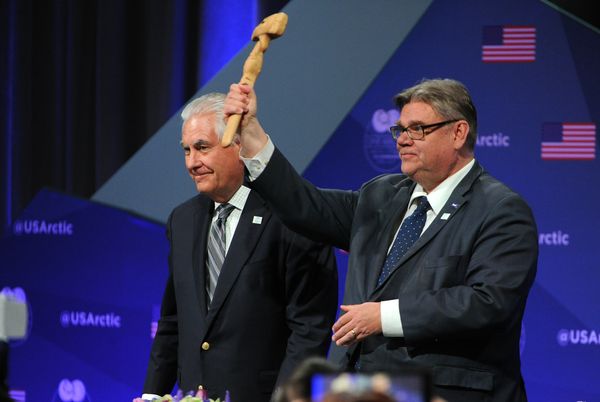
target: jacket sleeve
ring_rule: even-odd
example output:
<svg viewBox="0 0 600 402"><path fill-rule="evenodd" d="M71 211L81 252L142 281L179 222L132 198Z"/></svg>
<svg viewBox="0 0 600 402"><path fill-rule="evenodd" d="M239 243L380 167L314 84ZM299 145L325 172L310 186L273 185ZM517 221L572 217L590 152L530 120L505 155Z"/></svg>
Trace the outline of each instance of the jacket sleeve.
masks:
<svg viewBox="0 0 600 402"><path fill-rule="evenodd" d="M169 275L163 296L159 321L155 337L152 345L146 377L143 389L143 393L162 395L170 393L173 389L177 379L178 333L177 308L173 282L173 273L171 261L171 255L169 255ZM171 217L170 215L167 226L167 239L171 242Z"/></svg>
<svg viewBox="0 0 600 402"><path fill-rule="evenodd" d="M345 250L349 249L352 224L358 193L354 191L348 191L320 189L301 177L294 169L277 148L276 148L265 170L255 181L250 182L249 186L257 191L266 201L270 207L289 228L310 238Z"/></svg>
<svg viewBox="0 0 600 402"><path fill-rule="evenodd" d="M290 232L291 240L286 259L286 317L287 325L291 332L287 344L286 355L281 367L277 383L282 384L289 376L298 364L308 357L313 356L326 356L331 338L331 330L337 309L338 289L337 271L335 257L331 248L309 240L297 234Z"/></svg>

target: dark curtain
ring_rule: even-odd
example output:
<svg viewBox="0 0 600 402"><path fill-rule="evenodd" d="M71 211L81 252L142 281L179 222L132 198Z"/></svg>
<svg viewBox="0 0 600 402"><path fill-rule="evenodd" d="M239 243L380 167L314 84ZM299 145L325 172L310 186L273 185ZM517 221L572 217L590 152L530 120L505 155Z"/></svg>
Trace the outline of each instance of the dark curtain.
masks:
<svg viewBox="0 0 600 402"><path fill-rule="evenodd" d="M205 36L201 20L210 1L174 0L84 0L60 1L0 0L0 126L1 228L6 229L41 188L48 187L73 195L88 198L169 118L200 88L206 78L202 60L198 56ZM269 14L280 11L287 1L256 0L256 23ZM219 3L226 7L231 0Z"/></svg>

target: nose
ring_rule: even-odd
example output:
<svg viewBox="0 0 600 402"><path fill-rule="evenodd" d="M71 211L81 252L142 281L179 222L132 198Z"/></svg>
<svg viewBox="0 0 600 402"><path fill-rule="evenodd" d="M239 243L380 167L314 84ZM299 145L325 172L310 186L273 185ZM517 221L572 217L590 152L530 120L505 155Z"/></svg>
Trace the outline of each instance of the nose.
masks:
<svg viewBox="0 0 600 402"><path fill-rule="evenodd" d="M201 153L192 148L190 151L188 155L186 155L185 161L187 169L192 173L203 166L202 158L201 157Z"/></svg>
<svg viewBox="0 0 600 402"><path fill-rule="evenodd" d="M407 131L403 131L396 139L396 144L397 148L410 145L414 142L408 135Z"/></svg>

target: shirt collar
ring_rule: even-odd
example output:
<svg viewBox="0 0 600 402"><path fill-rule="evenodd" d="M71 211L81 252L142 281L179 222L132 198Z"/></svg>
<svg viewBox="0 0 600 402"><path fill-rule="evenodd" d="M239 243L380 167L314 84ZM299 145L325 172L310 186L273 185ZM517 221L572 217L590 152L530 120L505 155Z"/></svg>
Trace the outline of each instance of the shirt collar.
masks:
<svg viewBox="0 0 600 402"><path fill-rule="evenodd" d="M247 186L241 185L227 203L234 206L238 210L242 211L244 207L251 190ZM221 203L215 202L215 210Z"/></svg>
<svg viewBox="0 0 600 402"><path fill-rule="evenodd" d="M426 196L433 212L437 215L445 205L453 191L468 173L476 161L473 159L458 171L447 178L434 189L430 193L426 193L422 186L417 183L410 198L409 207L412 203L417 197Z"/></svg>

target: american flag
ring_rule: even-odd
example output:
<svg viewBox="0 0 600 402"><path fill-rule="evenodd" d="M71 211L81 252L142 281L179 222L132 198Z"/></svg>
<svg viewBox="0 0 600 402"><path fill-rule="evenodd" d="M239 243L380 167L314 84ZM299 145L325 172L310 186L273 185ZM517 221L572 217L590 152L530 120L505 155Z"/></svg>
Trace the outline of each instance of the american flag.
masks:
<svg viewBox="0 0 600 402"><path fill-rule="evenodd" d="M596 138L596 127L595 123L544 123L542 127L542 135L541 158L547 160L591 160L595 159Z"/></svg>
<svg viewBox="0 0 600 402"><path fill-rule="evenodd" d="M531 62L535 61L536 53L536 28L532 26L483 26L482 51L482 61L490 63L525 62Z"/></svg>

